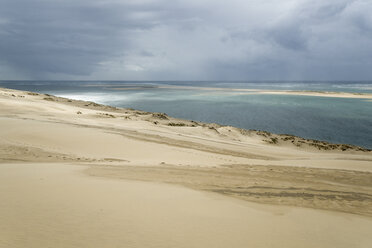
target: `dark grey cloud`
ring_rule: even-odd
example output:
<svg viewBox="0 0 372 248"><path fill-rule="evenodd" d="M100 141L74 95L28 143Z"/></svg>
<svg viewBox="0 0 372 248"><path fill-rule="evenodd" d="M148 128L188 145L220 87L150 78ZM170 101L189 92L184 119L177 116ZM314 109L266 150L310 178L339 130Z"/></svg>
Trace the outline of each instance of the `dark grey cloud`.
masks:
<svg viewBox="0 0 372 248"><path fill-rule="evenodd" d="M127 36L130 30L150 28L152 24L143 19L133 17L136 12L133 7L122 8L116 4L103 4L99 2L83 1L40 1L21 0L11 1L1 1L0 14L1 21L0 28L0 59L12 67L19 68L20 72L32 76L43 76L47 74L60 73L70 75L89 75L98 67L100 62L107 60L123 53L122 47L130 48Z"/></svg>
<svg viewBox="0 0 372 248"><path fill-rule="evenodd" d="M367 80L372 78L372 16L372 2L368 0L285 0L281 1L273 0L233 0L229 1L209 0L74 0L0 0L0 79L28 78L33 79L96 79L197 80L303 79L326 79Z"/></svg>

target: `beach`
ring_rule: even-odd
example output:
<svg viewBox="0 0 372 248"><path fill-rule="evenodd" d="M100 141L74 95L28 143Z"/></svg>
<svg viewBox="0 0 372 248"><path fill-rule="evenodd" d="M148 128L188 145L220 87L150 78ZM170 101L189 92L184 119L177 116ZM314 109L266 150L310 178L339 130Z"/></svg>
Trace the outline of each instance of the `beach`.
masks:
<svg viewBox="0 0 372 248"><path fill-rule="evenodd" d="M259 94L282 95L308 96L326 97L343 98L352 98L372 100L372 94L368 93L361 93L343 92L325 91L303 90L268 90L256 89L234 88L229 88L207 87L183 86L177 86L173 85L171 86L160 86L157 88L168 89L174 89L195 90L214 91L221 92L224 94L236 94L240 95ZM118 90L132 90L137 88L131 87L122 88L113 86L112 90L113 89Z"/></svg>
<svg viewBox="0 0 372 248"><path fill-rule="evenodd" d="M113 107L90 102L36 93L0 88L0 231L0 247L228 247L371 247L372 239L369 234L372 229L372 151L354 145L336 144L288 135L280 135L262 131L245 130L230 126L178 119L165 114ZM320 95L315 91L297 94ZM261 94L277 94L269 91Z"/></svg>
<svg viewBox="0 0 372 248"><path fill-rule="evenodd" d="M333 143L354 145L372 149L372 120L369 84L338 84L334 82L317 82L313 83L301 82L276 82L258 83L250 82L240 83L232 82L224 83L216 81L208 82L140 82L120 81L115 82L105 81L22 81L14 82L0 81L0 87L16 89L23 91L32 91L77 100L90 101L100 104L124 108L130 108L147 112L160 112L179 119L190 120L206 123L216 123L226 126L231 126L249 130L253 129L266 131L277 134L290 134L305 138Z"/></svg>

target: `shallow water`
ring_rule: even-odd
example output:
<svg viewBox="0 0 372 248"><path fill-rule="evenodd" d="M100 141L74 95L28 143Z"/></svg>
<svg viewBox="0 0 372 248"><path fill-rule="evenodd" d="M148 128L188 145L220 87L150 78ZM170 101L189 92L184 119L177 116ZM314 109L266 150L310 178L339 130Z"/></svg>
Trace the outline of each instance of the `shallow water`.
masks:
<svg viewBox="0 0 372 248"><path fill-rule="evenodd" d="M289 95L263 95L232 92L231 88L238 89L295 90L372 93L372 82L128 82L107 81L81 82L63 81L57 82L21 81L11 82L1 81L0 86L17 89L34 91L77 99L93 101L99 103L154 112L164 112L175 117L206 122L212 122L244 128L291 134L307 138L323 140L335 143L341 143L352 144L372 148L372 102L364 99L340 98ZM184 89L156 88L160 85L181 86L191 86L200 88ZM225 90L205 90L209 87L229 88Z"/></svg>

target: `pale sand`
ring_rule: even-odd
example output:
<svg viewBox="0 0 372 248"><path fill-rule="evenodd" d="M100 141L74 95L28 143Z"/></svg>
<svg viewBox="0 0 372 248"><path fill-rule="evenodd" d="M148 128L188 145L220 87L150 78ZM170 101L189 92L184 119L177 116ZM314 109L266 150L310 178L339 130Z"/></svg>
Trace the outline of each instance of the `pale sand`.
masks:
<svg viewBox="0 0 372 248"><path fill-rule="evenodd" d="M372 219L352 215L300 208L267 206L233 199L215 194L200 192L172 185L119 180L111 180L89 177L82 173L83 167L63 164L4 164L0 165L0 193L1 197L0 208L0 247L26 247L30 248L51 247L219 247L343 247L370 247L372 238L370 234Z"/></svg>
<svg viewBox="0 0 372 248"><path fill-rule="evenodd" d="M306 140L290 136L284 136L175 119L168 116L132 110L119 109L86 102L5 89L0 89L0 228L0 247L228 247L371 247L372 239L369 234L372 228L372 153L356 147Z"/></svg>
<svg viewBox="0 0 372 248"><path fill-rule="evenodd" d="M368 93L362 93L340 92L318 91L307 91L285 90L272 90L250 89L228 88L208 87L186 86L157 86L160 88L179 89L200 90L211 91L215 91L211 94L224 94L243 95L258 94L281 95L288 95L311 96L322 97L343 98L369 99L372 99L372 94ZM127 88L121 88L117 87L115 88L111 88L109 89L123 90L127 90Z"/></svg>
<svg viewBox="0 0 372 248"><path fill-rule="evenodd" d="M199 93L202 95L247 95L258 94L281 95L288 95L309 96L322 97L341 98L345 98L366 99L367 102L372 100L372 93L356 93L350 92L328 91L299 90L269 90L257 89L235 88L208 87L192 86L163 85L126 85L126 87L121 87L115 84L88 84L83 87L95 87L99 86L101 87L108 88L111 90L124 91L154 89L156 88L163 89L194 90L205 91L204 93Z"/></svg>
<svg viewBox="0 0 372 248"><path fill-rule="evenodd" d="M366 101L370 101L372 98L372 93L360 93L344 92L326 91L294 90L269 90L255 89L233 88L206 87L190 86L163 85L153 86L137 86L133 85L133 87L119 87L116 85L101 85L83 85L86 87L95 87L100 86L108 88L111 90L124 91L154 89L154 88L165 89L191 90L205 91L200 95L251 95L255 94L282 95L288 95L309 96L322 97L341 98L345 98L366 99Z"/></svg>
<svg viewBox="0 0 372 248"><path fill-rule="evenodd" d="M317 91L281 91L277 90L279 91L260 91L257 93L262 94L270 94L289 95L310 96L322 97L343 98L348 98L367 99L372 99L372 94L368 93L357 93L341 92L337 92Z"/></svg>

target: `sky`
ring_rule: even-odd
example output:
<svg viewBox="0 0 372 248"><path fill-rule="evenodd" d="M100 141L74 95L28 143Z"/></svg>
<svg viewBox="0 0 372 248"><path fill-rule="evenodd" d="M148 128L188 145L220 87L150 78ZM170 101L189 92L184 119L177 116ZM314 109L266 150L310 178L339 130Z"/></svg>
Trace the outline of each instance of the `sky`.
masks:
<svg viewBox="0 0 372 248"><path fill-rule="evenodd" d="M42 80L372 80L372 0L108 0L0 0L0 80L17 80L21 79Z"/></svg>

